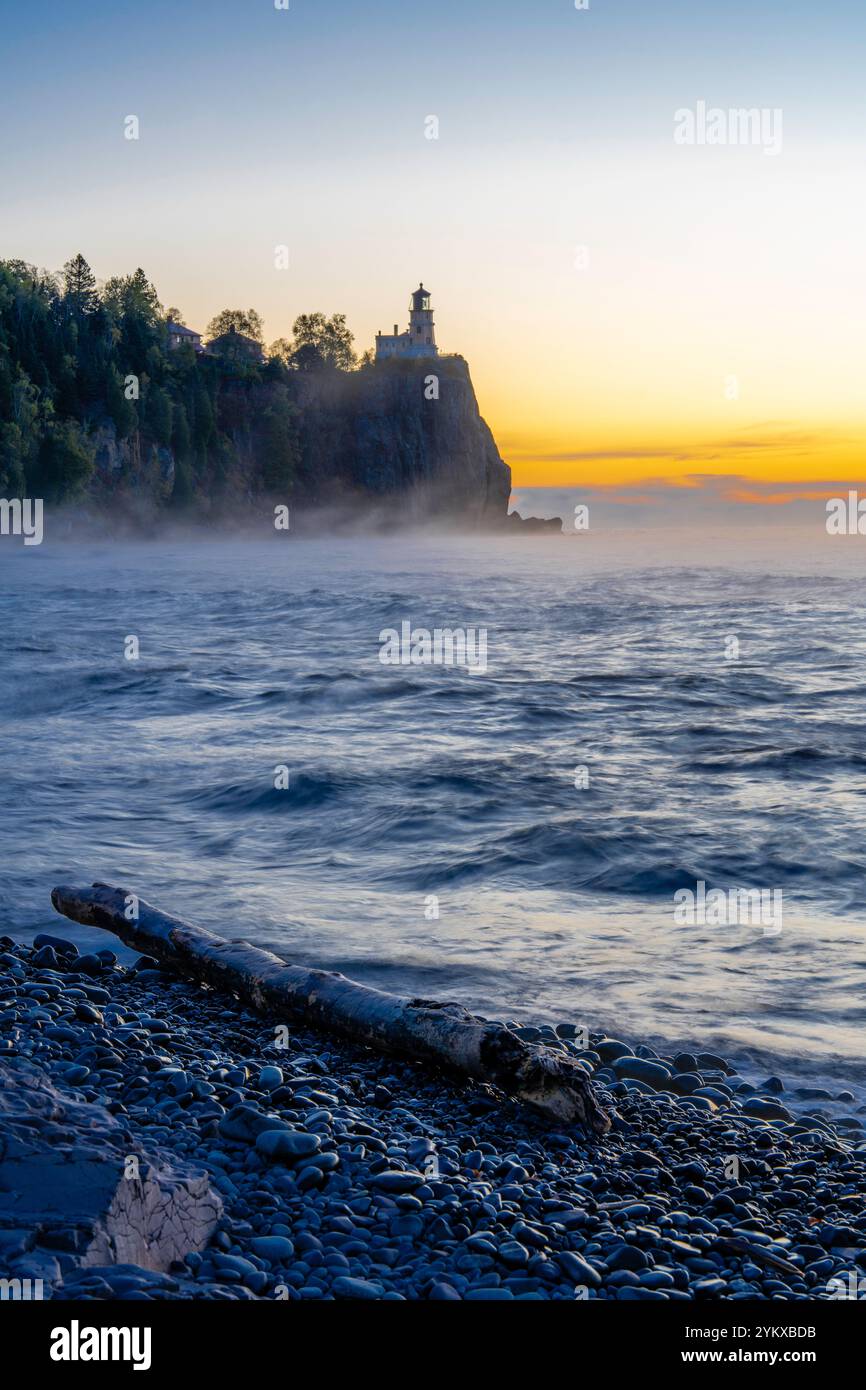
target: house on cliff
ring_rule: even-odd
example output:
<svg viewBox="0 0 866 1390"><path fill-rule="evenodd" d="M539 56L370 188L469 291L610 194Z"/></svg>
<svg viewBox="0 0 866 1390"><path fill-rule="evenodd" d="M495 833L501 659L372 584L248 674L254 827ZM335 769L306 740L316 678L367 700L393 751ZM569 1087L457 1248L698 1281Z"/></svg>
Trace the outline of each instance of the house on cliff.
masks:
<svg viewBox="0 0 866 1390"><path fill-rule="evenodd" d="M258 341L239 332L233 327L208 343L208 351L213 355L227 359L235 364L261 364L265 358L262 346Z"/></svg>
<svg viewBox="0 0 866 1390"><path fill-rule="evenodd" d="M412 293L410 301L410 321L408 331L400 333L395 323L393 335L383 335L380 331L376 336L376 361L392 358L417 358L434 357L438 355L430 293L422 284Z"/></svg>
<svg viewBox="0 0 866 1390"><path fill-rule="evenodd" d="M169 350L174 350L187 345L191 346L197 354L205 351L202 345L202 335L190 329L186 326L169 320L166 324L167 345Z"/></svg>

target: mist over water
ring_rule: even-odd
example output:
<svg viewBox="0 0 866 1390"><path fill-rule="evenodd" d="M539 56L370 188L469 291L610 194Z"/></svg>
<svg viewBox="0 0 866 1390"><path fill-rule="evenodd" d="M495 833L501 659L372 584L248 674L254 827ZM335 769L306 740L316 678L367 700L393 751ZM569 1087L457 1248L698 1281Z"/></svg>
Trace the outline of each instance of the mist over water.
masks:
<svg viewBox="0 0 866 1390"><path fill-rule="evenodd" d="M167 544L1 546L0 930L23 939L42 929L113 945L54 916L48 899L54 883L108 880L207 927L398 990L458 998L493 1017L578 1022L655 1044L712 1047L752 1068L860 1087L864 1020L866 631L859 538L704 529L700 532L492 538L420 536L247 542L178 538ZM702 879L710 886L783 890L784 929L772 938L749 926L676 926L672 894ZM382 665L379 632L407 620L415 627L487 628L487 673L453 667ZM126 636L139 637L140 660L124 659ZM289 789L274 788L277 766L289 768ZM725 659L729 637L738 638L739 660ZM586 767L589 786L575 787L575 768Z"/></svg>

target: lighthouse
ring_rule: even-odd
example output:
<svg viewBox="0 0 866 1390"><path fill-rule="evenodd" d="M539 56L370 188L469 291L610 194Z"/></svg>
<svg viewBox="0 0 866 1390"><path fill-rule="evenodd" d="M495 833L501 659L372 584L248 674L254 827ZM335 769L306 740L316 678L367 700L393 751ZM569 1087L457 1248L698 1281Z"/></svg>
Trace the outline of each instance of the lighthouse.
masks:
<svg viewBox="0 0 866 1390"><path fill-rule="evenodd" d="M434 357L438 355L430 291L421 283L411 296L409 330L400 334L395 323L393 335L384 335L380 332L376 336L376 361L394 357L408 357L415 358Z"/></svg>

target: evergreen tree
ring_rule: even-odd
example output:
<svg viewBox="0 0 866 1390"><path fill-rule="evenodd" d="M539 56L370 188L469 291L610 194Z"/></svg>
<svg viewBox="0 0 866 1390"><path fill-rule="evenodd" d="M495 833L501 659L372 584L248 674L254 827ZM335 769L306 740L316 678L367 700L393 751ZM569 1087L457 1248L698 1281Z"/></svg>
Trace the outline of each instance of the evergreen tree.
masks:
<svg viewBox="0 0 866 1390"><path fill-rule="evenodd" d="M95 278L88 263L80 252L65 264L63 272L64 298L67 305L75 314L82 315L95 312L99 305L99 298Z"/></svg>
<svg viewBox="0 0 866 1390"><path fill-rule="evenodd" d="M146 458L153 445L172 449L175 471L171 502L177 505L242 484L286 495L300 466L299 411L294 401L298 369L341 369L353 364L352 338L343 315L307 314L296 320L294 341L277 340L265 365L168 349L159 296L142 269L108 280L100 294L87 260L77 252L58 278L22 260L0 260L0 496L28 495L59 503L83 494L94 472L97 432L107 432L120 444L128 440L127 459ZM262 343L262 319L253 309L222 311L208 326L212 336L231 329ZM257 465L254 477L245 476L250 451Z"/></svg>

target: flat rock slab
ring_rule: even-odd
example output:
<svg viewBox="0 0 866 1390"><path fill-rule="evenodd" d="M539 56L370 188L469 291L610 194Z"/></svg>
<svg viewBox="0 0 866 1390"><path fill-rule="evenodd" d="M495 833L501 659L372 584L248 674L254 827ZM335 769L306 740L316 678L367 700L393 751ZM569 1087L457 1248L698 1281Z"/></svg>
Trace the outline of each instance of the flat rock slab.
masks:
<svg viewBox="0 0 866 1390"><path fill-rule="evenodd" d="M0 1270L9 1277L52 1277L80 1266L126 1264L161 1272L190 1252L204 1249L221 1214L222 1205L204 1173L181 1164L158 1150L145 1156L121 1123L102 1106L77 1100L59 1092L40 1068L23 1058L12 1058L0 1067Z"/></svg>

